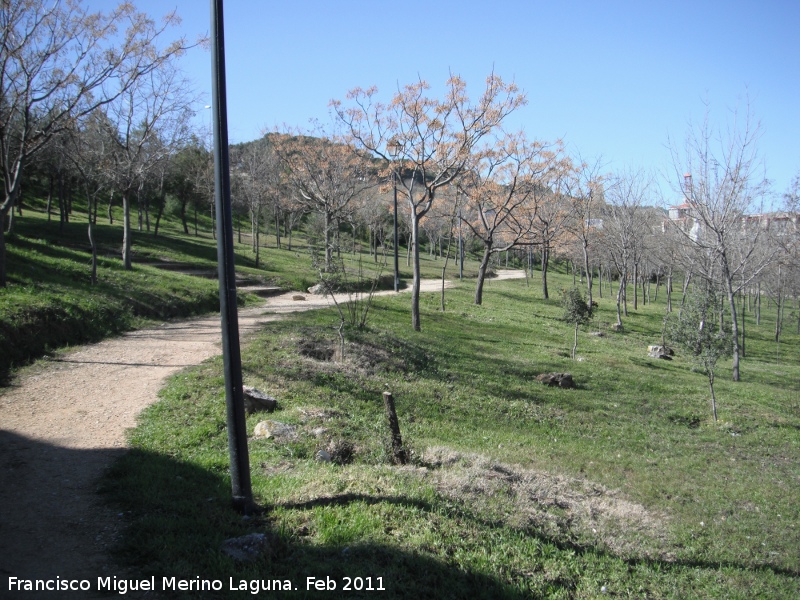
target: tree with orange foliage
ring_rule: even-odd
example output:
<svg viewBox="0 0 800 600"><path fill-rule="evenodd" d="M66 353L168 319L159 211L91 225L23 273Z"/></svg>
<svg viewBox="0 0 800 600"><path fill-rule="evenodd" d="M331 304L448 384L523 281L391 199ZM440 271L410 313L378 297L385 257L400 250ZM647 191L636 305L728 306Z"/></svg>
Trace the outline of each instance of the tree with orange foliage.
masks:
<svg viewBox="0 0 800 600"><path fill-rule="evenodd" d="M565 191L565 181L573 175L572 164L569 159L560 159L558 163L558 168L551 171L547 186L536 188L534 202L537 208L533 229L536 241L541 250L541 278L543 298L548 300L549 296L547 275L551 256L553 252L566 245L568 234L567 227L571 221L572 216L570 200Z"/></svg>
<svg viewBox="0 0 800 600"><path fill-rule="evenodd" d="M309 210L320 213L324 221L324 267L327 272L331 269L334 246L333 235L335 226L353 207L354 200L367 190L378 184L369 157L335 135L328 135L318 126L314 136L297 132L270 135L269 139L284 166L287 179Z"/></svg>
<svg viewBox="0 0 800 600"><path fill-rule="evenodd" d="M397 175L399 191L406 199L410 214L413 262L412 309L412 328L417 331L421 330L419 305L420 283L419 244L419 224L434 204L438 190L452 183L468 169L474 159L473 152L482 139L496 130L506 116L526 102L525 95L512 83L507 85L498 75L492 74L487 78L484 92L476 102L469 101L464 80L453 74L446 83L446 92L442 100L428 95L430 87L425 81L407 85L397 91L388 105L377 101L378 88L353 89L346 98L352 103L346 108L339 100L331 103L340 119L349 129L351 137L356 144L382 158Z"/></svg>
<svg viewBox="0 0 800 600"><path fill-rule="evenodd" d="M560 144L554 149L540 142L529 142L523 132L507 135L492 147L475 153L475 162L458 184L460 193L467 199L465 209L462 213L462 220L483 243L483 255L479 268L474 303L479 306L482 302L482 293L488 266L491 256L514 248L535 243L535 228L537 209L536 199L547 184L547 178L556 167L557 158L561 152Z"/></svg>

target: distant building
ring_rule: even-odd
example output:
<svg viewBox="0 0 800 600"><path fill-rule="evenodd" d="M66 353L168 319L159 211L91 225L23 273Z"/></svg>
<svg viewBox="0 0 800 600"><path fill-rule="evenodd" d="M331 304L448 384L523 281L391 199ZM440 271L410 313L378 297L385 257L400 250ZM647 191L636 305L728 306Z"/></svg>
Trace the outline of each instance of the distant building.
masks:
<svg viewBox="0 0 800 600"><path fill-rule="evenodd" d="M689 237L694 241L698 240L701 230L701 226L699 220L694 217L692 206L687 201L679 205L668 208L668 219L662 223L662 231L666 233L667 227L671 224L676 225L684 231L688 232Z"/></svg>
<svg viewBox="0 0 800 600"><path fill-rule="evenodd" d="M586 229L592 229L603 230L603 219L585 219L585 225Z"/></svg>
<svg viewBox="0 0 800 600"><path fill-rule="evenodd" d="M691 205L685 201L684 203L678 206L670 207L668 212L670 220L675 221L679 221L690 217Z"/></svg>
<svg viewBox="0 0 800 600"><path fill-rule="evenodd" d="M746 216L744 222L744 226L748 228L756 225L778 236L782 236L797 233L800 229L800 213L784 212L772 212Z"/></svg>

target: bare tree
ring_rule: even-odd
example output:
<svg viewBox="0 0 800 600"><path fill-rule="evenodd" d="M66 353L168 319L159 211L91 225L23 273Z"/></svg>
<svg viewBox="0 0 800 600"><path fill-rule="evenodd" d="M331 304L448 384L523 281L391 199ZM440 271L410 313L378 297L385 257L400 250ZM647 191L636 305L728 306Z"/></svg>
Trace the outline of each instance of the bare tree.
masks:
<svg viewBox="0 0 800 600"><path fill-rule="evenodd" d="M603 236L605 248L621 276L616 299L617 319L617 326L622 327L622 311L628 317L627 298L627 282L644 252L644 239L649 230L649 226L645 205L648 198L650 182L642 172L632 172L616 176L608 182L605 197L608 202L603 211ZM634 274L634 288L637 284L637 278Z"/></svg>
<svg viewBox="0 0 800 600"><path fill-rule="evenodd" d="M231 162L234 167L234 188L236 197L246 206L250 217L252 234L252 245L255 255L257 268L260 261L260 252L259 235L262 218L268 206L277 206L281 195L281 168L276 152L268 141L264 139L237 149L232 153Z"/></svg>
<svg viewBox="0 0 800 600"><path fill-rule="evenodd" d="M142 78L151 74L162 65L183 52L189 46L184 38L168 44L161 44L164 31L178 19L173 12L159 25L125 2L107 14L90 12L77 0L42 2L38 0L4 0L0 5L0 140L0 165L4 188L0 208L0 225L18 200L24 167L58 133L70 127L72 122L123 96ZM0 286L5 286L5 226L0 226Z"/></svg>
<svg viewBox="0 0 800 600"><path fill-rule="evenodd" d="M570 212L572 217L568 223L568 228L579 244L583 261L583 266L587 279L587 302L590 307L593 300L592 292L593 281L590 263L590 247L597 232L601 209L604 203L603 192L603 177L601 173L602 163L599 158L592 163L586 162L579 157L577 166L573 172L573 176L564 182L571 205Z"/></svg>
<svg viewBox="0 0 800 600"><path fill-rule="evenodd" d="M541 142L529 142L521 132L506 137L491 148L479 153L477 161L458 183L459 190L467 200L461 219L483 243L483 255L479 268L474 301L476 305L482 304L482 293L490 257L517 247L534 244L538 207L536 201L548 184L548 176L555 171L561 147L551 148Z"/></svg>
<svg viewBox="0 0 800 600"><path fill-rule="evenodd" d="M92 256L90 280L93 285L97 280L97 249L93 234L93 219L99 194L109 188L111 181L107 175L112 151L115 144L115 132L113 124L108 121L102 111L98 110L88 115L70 132L65 153L80 175L87 199L88 233Z"/></svg>
<svg viewBox="0 0 800 600"><path fill-rule="evenodd" d="M535 239L540 248L541 262L541 280L543 299L549 299L549 292L547 275L552 254L564 245L568 225L572 219L571 204L564 185L565 179L571 177L572 165L566 160L561 169L554 173L553 181L546 187L534 187L534 202L537 207L535 222L533 223Z"/></svg>
<svg viewBox="0 0 800 600"><path fill-rule="evenodd" d="M124 92L103 107L107 117L117 127L116 144L112 154L113 160L110 168L115 187L121 194L123 206L123 238L122 259L124 269L131 269L131 250L132 236L130 218L130 205L132 193L141 191L148 173L173 148L188 137L185 124L192 113L190 107L192 99L188 92L187 83L172 63L165 62L144 77L140 77ZM159 143L153 143L160 137Z"/></svg>
<svg viewBox="0 0 800 600"><path fill-rule="evenodd" d="M747 215L760 212L770 184L765 178L756 145L759 137L759 126L753 122L748 110L741 120L738 113L733 113L733 122L725 131L718 131L710 126L708 112L702 125L689 130L683 149L671 145L673 169L695 225L691 228L679 228L685 242L699 253L700 259L695 263L698 275L712 283L720 285L727 299L732 330L732 376L734 381L740 381L739 324L735 299L736 293L758 275L771 259L773 252L758 253L760 239L763 229Z"/></svg>
<svg viewBox="0 0 800 600"><path fill-rule="evenodd" d="M499 76L492 74L487 78L485 90L477 102L471 102L466 92L466 84L459 76L451 76L446 85L447 90L442 100L428 96L429 85L422 80L398 90L388 105L377 102L377 88L354 89L347 96L353 105L346 109L339 101L332 102L336 113L349 129L353 140L360 146L385 160L396 173L400 191L405 198L409 209L411 230L411 250L413 254L412 327L417 331L421 330L419 301L421 277L419 247L420 222L431 209L441 188L449 185L462 175L474 159L473 153L481 139L493 133L507 115L527 101L514 84L505 84Z"/></svg>
<svg viewBox="0 0 800 600"><path fill-rule="evenodd" d="M800 173L793 178L788 190L783 197L783 214L779 215L774 224L778 226L773 228L774 238L787 258L787 262L796 270L800 270Z"/></svg>
<svg viewBox="0 0 800 600"><path fill-rule="evenodd" d="M318 125L313 136L307 133L293 132L282 134L271 134L269 138L280 160L284 165L287 179L309 210L316 212L323 218L324 250L324 268L329 271L333 266L333 259L335 226L346 213L354 208L354 200L367 190L376 186L378 182L368 156L346 143L335 135L329 135Z"/></svg>

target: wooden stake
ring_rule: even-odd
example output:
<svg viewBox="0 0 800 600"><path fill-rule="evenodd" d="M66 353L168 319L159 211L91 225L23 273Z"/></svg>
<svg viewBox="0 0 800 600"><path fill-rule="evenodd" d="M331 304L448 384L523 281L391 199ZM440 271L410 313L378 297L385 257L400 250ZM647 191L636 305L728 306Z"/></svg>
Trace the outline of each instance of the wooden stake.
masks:
<svg viewBox="0 0 800 600"><path fill-rule="evenodd" d="M407 459L406 453L403 448L399 426L392 393L387 391L383 393L384 403L392 441L392 459L394 464L407 464Z"/></svg>

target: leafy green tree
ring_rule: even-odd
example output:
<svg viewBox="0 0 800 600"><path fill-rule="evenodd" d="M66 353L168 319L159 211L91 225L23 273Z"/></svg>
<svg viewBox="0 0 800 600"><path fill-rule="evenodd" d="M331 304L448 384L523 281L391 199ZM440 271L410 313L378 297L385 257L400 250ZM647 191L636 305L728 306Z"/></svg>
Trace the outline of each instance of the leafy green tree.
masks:
<svg viewBox="0 0 800 600"><path fill-rule="evenodd" d="M715 370L718 360L732 354L732 334L730 325L723 322L721 311L722 304L715 290L709 286L707 288L690 296L680 312L670 314L667 321L668 334L671 342L686 350L695 369L704 372L708 379L711 396L712 417L717 422L716 398L714 388L714 380Z"/></svg>
<svg viewBox="0 0 800 600"><path fill-rule="evenodd" d="M562 298L561 303L563 310L563 320L573 324L574 326L574 342L571 355L574 361L578 343L578 331L580 325L588 324L591 320L593 316L593 306L589 303L584 295L578 289L574 287L568 290L562 290Z"/></svg>

